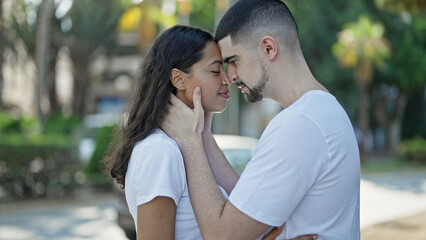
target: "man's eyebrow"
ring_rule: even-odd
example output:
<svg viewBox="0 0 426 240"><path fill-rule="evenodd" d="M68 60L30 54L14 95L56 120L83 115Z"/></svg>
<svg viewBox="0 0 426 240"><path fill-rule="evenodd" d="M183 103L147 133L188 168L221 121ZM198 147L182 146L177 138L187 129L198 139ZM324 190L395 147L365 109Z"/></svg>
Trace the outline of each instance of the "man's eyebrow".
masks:
<svg viewBox="0 0 426 240"><path fill-rule="evenodd" d="M213 65L217 63L221 65L223 64L223 61L219 60L217 60L213 61L213 62L209 64L210 65L208 66Z"/></svg>
<svg viewBox="0 0 426 240"><path fill-rule="evenodd" d="M233 55L233 56L228 57L224 59L224 61L226 64L230 63L228 62L232 60L232 59L237 57L237 55Z"/></svg>

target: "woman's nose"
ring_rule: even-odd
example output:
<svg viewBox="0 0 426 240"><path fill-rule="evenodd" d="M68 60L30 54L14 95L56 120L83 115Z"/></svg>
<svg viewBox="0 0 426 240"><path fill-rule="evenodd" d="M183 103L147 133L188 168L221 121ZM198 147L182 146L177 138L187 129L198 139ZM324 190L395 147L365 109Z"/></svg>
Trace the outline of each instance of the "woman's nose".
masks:
<svg viewBox="0 0 426 240"><path fill-rule="evenodd" d="M229 80L228 75L224 72L222 75L222 84L225 85L229 86L232 82Z"/></svg>
<svg viewBox="0 0 426 240"><path fill-rule="evenodd" d="M225 75L222 79L222 84L225 85L229 86L231 83L231 82L227 76Z"/></svg>

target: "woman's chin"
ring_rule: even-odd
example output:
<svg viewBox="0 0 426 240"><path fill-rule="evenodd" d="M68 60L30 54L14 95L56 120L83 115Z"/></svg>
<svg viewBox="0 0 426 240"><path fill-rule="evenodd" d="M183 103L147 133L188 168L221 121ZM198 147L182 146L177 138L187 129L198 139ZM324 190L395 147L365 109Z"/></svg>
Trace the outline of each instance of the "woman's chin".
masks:
<svg viewBox="0 0 426 240"><path fill-rule="evenodd" d="M208 107L204 106L203 107L205 112L215 113L219 113L223 112L226 108L226 102L213 106Z"/></svg>
<svg viewBox="0 0 426 240"><path fill-rule="evenodd" d="M215 109L211 109L205 110L205 112L214 113L221 113L226 109L224 108L219 108Z"/></svg>

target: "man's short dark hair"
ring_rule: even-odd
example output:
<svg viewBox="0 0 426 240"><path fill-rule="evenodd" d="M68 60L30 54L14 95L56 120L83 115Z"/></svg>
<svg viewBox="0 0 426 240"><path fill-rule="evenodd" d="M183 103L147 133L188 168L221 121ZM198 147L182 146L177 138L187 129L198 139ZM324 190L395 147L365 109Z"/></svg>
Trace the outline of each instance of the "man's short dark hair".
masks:
<svg viewBox="0 0 426 240"><path fill-rule="evenodd" d="M228 36L230 36L233 45L242 44L252 47L257 44L261 37L268 35L272 36L280 43L287 48L292 49L300 49L297 26L292 14L284 2L277 0L240 0L226 12L217 27L215 39L217 42Z"/></svg>

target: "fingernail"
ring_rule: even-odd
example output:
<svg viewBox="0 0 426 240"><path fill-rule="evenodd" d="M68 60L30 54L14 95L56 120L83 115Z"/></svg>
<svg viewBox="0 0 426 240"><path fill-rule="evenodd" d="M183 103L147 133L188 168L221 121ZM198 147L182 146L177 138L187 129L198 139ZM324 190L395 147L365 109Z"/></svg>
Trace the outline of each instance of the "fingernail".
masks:
<svg viewBox="0 0 426 240"><path fill-rule="evenodd" d="M317 237L319 236L313 236L313 238L314 240L319 238Z"/></svg>
<svg viewBox="0 0 426 240"><path fill-rule="evenodd" d="M200 93L201 90L200 87L196 87L195 90L196 93Z"/></svg>

